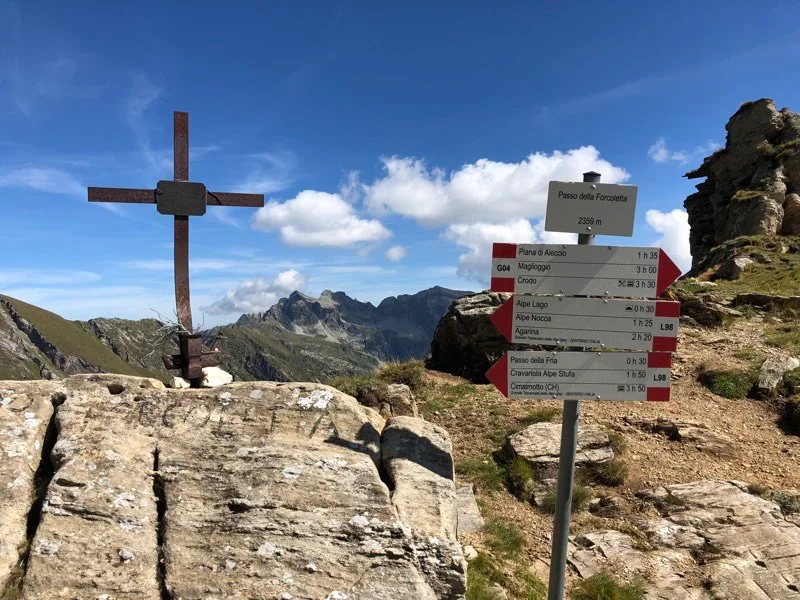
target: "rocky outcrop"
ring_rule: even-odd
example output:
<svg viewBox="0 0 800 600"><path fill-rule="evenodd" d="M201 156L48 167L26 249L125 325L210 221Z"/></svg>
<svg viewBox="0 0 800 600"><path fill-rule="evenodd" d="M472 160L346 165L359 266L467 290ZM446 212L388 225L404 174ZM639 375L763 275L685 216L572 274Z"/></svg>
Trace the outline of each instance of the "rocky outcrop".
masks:
<svg viewBox="0 0 800 600"><path fill-rule="evenodd" d="M726 125L727 135L725 147L706 158L699 168L686 174L689 179L706 177L706 181L697 185L698 191L688 197L684 203L689 216L691 253L693 258L692 273L695 274L712 249L722 243L741 236L800 235L800 152L800 116L785 109L778 111L770 98L743 104Z"/></svg>
<svg viewBox="0 0 800 600"><path fill-rule="evenodd" d="M483 292L464 296L454 302L438 324L431 345L431 353L426 363L427 368L463 377L477 383L488 383L485 373L505 351L524 348L509 343L489 319L499 306L512 295L504 293Z"/></svg>
<svg viewBox="0 0 800 600"><path fill-rule="evenodd" d="M647 579L647 598L654 600L787 600L800 598L800 527L786 520L777 503L748 493L742 482L701 481L663 487L641 493L641 498L661 511L661 519L636 521L637 537L618 531L599 531L575 537L570 547L569 562L581 577L589 577L604 567L614 570L627 580L639 576Z"/></svg>
<svg viewBox="0 0 800 600"><path fill-rule="evenodd" d="M87 332L95 336L125 362L157 373L165 371L161 357L166 354L176 354L179 350L174 338L164 334L164 323L153 318L136 320L131 320L116 318L96 318L85 322L79 321L74 322Z"/></svg>
<svg viewBox="0 0 800 600"><path fill-rule="evenodd" d="M760 368L757 380L755 386L756 393L761 396L769 396L775 393L778 387L783 382L784 374L800 367L800 360L794 357L786 356L768 358Z"/></svg>
<svg viewBox="0 0 800 600"><path fill-rule="evenodd" d="M538 469L545 469L557 467L559 460L559 455L561 439L561 424L555 423L536 423L509 437L508 444L513 455L524 459L534 467ZM603 428L595 425L587 425L579 428L577 437L576 466L580 467L592 464L606 462L612 459L614 455L609 437Z"/></svg>
<svg viewBox="0 0 800 600"><path fill-rule="evenodd" d="M645 431L664 435L671 440L692 446L699 450L714 455L724 455L732 453L734 446L734 441L730 436L716 431L704 423L695 421L673 420L667 418L645 419L635 419L626 417L624 422Z"/></svg>
<svg viewBox="0 0 800 600"><path fill-rule="evenodd" d="M464 599L465 563L455 536L457 522L450 442L445 430L413 418L392 419L388 428L378 414L332 388L315 384L235 383L213 389L168 390L157 380L111 375L79 375L55 383L0 381L0 512L0 591L8 591L26 600L56 598L321 598L342 600ZM41 509L25 520L36 496L42 500Z"/></svg>

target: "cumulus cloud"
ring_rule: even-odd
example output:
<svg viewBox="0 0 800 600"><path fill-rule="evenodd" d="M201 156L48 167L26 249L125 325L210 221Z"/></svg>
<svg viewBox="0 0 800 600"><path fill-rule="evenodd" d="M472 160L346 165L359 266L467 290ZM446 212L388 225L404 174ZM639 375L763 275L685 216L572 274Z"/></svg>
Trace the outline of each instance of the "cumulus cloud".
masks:
<svg viewBox="0 0 800 600"><path fill-rule="evenodd" d="M575 243L577 238L576 234L549 232L544 231L543 221L534 226L528 219L513 219L502 223L489 223L455 224L448 227L443 234L444 238L469 250L459 257L458 276L477 281L483 284L489 283L490 275L492 246L494 242L506 243Z"/></svg>
<svg viewBox="0 0 800 600"><path fill-rule="evenodd" d="M691 268L691 257L689 240L690 228L688 222L688 215L686 211L681 209L675 209L667 213L654 209L646 211L646 223L662 236L652 245L662 247L676 264L685 272Z"/></svg>
<svg viewBox="0 0 800 600"><path fill-rule="evenodd" d="M717 142L709 141L702 145L698 145L693 151L673 151L668 148L664 137L659 137L649 148L647 153L650 158L657 163L664 163L673 161L685 164L690 161L698 159L713 152L721 147Z"/></svg>
<svg viewBox="0 0 800 600"><path fill-rule="evenodd" d="M294 198L285 202L271 201L257 211L253 221L254 228L266 231L279 231L282 241L287 244L297 246L313 246L352 247L365 242L374 242L386 239L391 236L391 232L378 220L359 218L353 206L344 200L340 195L317 191L307 190L300 193Z"/></svg>
<svg viewBox="0 0 800 600"><path fill-rule="evenodd" d="M296 270L288 270L280 273L272 280L261 278L242 282L237 288L228 291L224 297L207 306L202 307L203 311L212 314L248 313L263 312L276 303L280 298L304 287L308 278Z"/></svg>
<svg viewBox="0 0 800 600"><path fill-rule="evenodd" d="M598 150L591 145L564 152L556 151L551 154L540 153L532 154L518 163L507 163L480 159L449 174L439 168L429 169L423 161L412 158L394 157L383 159L386 175L370 185L363 185L365 207L376 216L396 214L411 218L425 226L437 226L477 222L508 222L513 219L541 217L545 211L549 180L578 181L582 173L592 170L602 173L604 183L617 183L627 180L629 175L625 170L601 158Z"/></svg>
<svg viewBox="0 0 800 600"><path fill-rule="evenodd" d="M397 245L388 249L385 254L385 257L389 260L393 262L398 262L404 258L408 254L408 250L404 246Z"/></svg>

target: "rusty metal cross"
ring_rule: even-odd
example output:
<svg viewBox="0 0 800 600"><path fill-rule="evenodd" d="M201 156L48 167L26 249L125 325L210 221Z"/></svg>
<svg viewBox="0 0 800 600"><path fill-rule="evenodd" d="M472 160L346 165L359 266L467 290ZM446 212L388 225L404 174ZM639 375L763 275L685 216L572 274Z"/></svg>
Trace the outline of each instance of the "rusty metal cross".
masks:
<svg viewBox="0 0 800 600"><path fill-rule="evenodd" d="M264 207L264 194L208 192L204 184L189 182L189 156L188 113L175 111L174 116L174 181L159 181L155 189L100 188L88 187L88 201L93 202L107 202L156 204L159 214L174 215L174 271L176 304L178 320L184 331L179 334L180 354L162 357L165 367L171 370L179 369L193 387L198 387L203 376L202 367L221 365L221 353L215 349L203 352L201 336L193 331L190 298L188 252L189 236L189 216L203 216L208 204L223 206Z"/></svg>

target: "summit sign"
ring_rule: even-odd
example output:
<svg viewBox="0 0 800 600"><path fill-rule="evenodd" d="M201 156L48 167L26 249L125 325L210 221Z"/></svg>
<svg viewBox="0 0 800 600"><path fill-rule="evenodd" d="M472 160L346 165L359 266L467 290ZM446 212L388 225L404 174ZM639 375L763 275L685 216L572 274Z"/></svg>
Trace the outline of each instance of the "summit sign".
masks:
<svg viewBox="0 0 800 600"><path fill-rule="evenodd" d="M582 182L567 182L551 181L549 185L548 200L545 221L545 230L550 231L625 236L632 236L638 187L631 185L623 185Z"/></svg>

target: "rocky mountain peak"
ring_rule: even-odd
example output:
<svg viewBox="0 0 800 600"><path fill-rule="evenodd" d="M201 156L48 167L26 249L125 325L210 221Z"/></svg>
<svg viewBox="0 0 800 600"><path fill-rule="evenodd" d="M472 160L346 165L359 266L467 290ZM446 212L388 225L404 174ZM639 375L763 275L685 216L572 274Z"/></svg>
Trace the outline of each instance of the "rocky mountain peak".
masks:
<svg viewBox="0 0 800 600"><path fill-rule="evenodd" d="M741 236L800 235L800 115L786 109L778 110L771 99L763 98L756 101L743 103L726 124L726 145L705 159L700 167L684 175L690 179L705 177L705 181L696 186L698 191L687 198L684 203L689 217L691 250L693 258L692 272L696 274L698 267L716 246Z"/></svg>

